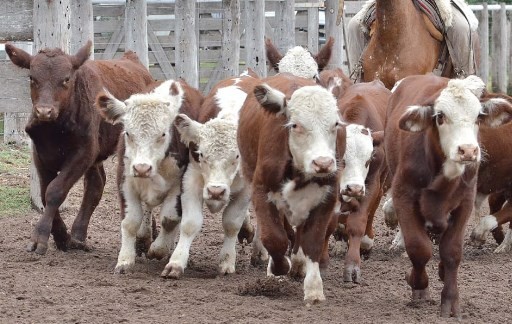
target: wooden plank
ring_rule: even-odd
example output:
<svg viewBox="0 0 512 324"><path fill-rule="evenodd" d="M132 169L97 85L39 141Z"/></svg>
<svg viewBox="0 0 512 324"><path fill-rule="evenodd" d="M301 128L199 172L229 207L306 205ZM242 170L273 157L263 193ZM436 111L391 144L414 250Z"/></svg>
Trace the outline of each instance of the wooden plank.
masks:
<svg viewBox="0 0 512 324"><path fill-rule="evenodd" d="M34 42L35 50L37 51L43 48L60 48L69 54L71 36L70 7L70 0L51 1L43 0L34 0L33 23L34 21Z"/></svg>
<svg viewBox="0 0 512 324"><path fill-rule="evenodd" d="M307 10L308 17L307 30L307 39L306 43L309 50L314 53L317 53L319 48L319 12L317 8L311 9L311 8ZM296 35L297 38L297 32Z"/></svg>
<svg viewBox="0 0 512 324"><path fill-rule="evenodd" d="M480 68L479 75L486 84L488 84L489 78L489 14L487 8L487 3L483 3L484 8L481 12L481 17L479 23L479 29L478 27L480 42Z"/></svg>
<svg viewBox="0 0 512 324"><path fill-rule="evenodd" d="M255 0L253 1L247 1L246 4L245 16L246 22L246 36L245 47L247 52L246 61L246 67L253 69L260 77L266 77L267 73L266 64L266 59L264 45L265 17L265 0Z"/></svg>
<svg viewBox="0 0 512 324"><path fill-rule="evenodd" d="M337 15L339 4L339 0L327 0L325 3L326 7L325 14L325 24L326 38L333 37L336 48L340 48L338 44L343 44L342 29L341 23L338 27L336 24ZM344 59L344 55L343 51L338 50L334 50L331 57L330 61L327 67L328 69L341 68L343 64Z"/></svg>
<svg viewBox="0 0 512 324"><path fill-rule="evenodd" d="M125 13L125 51L131 50L135 52L144 66L148 67L148 46L147 23L147 19L146 0L126 0Z"/></svg>
<svg viewBox="0 0 512 324"><path fill-rule="evenodd" d="M91 39L93 42L93 46L91 50L91 58L94 58L94 36L93 17L92 0L85 0L81 1L71 1L71 36L70 53L75 53Z"/></svg>
<svg viewBox="0 0 512 324"><path fill-rule="evenodd" d="M507 59L509 55L508 40L508 36L507 19L505 3L501 3L501 9L499 12L500 19L499 23L500 35L499 41L500 41L499 55L499 59L498 64L499 64L498 73L498 90L503 93L507 93Z"/></svg>
<svg viewBox="0 0 512 324"><path fill-rule="evenodd" d="M500 44L500 31L499 27L501 22L499 22L500 18L499 12L493 10L492 14L491 33L491 40L493 48L490 61L491 67L491 71L492 91L498 91L499 87L498 81L499 79L498 75L499 65L498 66L500 51L501 53Z"/></svg>
<svg viewBox="0 0 512 324"><path fill-rule="evenodd" d="M224 12L222 35L222 44L220 73L217 80L210 80L207 87L207 92L213 86L212 82L235 75L239 75L239 70L238 70L240 58L239 50L240 46L240 21L241 17L240 6L240 0L223 0Z"/></svg>
<svg viewBox="0 0 512 324"><path fill-rule="evenodd" d="M33 0L12 0L8 1L2 1L2 8L0 11L0 42L11 41L28 41L33 39L33 23L32 19L33 11Z"/></svg>
<svg viewBox="0 0 512 324"><path fill-rule="evenodd" d="M124 21L120 20L117 25L116 29L115 29L113 34L112 34L107 46L101 56L101 59L112 59L117 51L124 37Z"/></svg>
<svg viewBox="0 0 512 324"><path fill-rule="evenodd" d="M295 36L294 38L295 30L295 0L285 0L278 3L276 8L275 15L274 40L275 44L279 51L279 52L284 54L289 49L295 46Z"/></svg>
<svg viewBox="0 0 512 324"><path fill-rule="evenodd" d="M175 6L176 18L176 27L175 31L177 40L176 47L176 71L177 77L180 77L187 81L190 85L197 88L199 84L198 75L198 66L197 57L198 51L196 33L196 15L195 11L196 5L194 1L180 0L176 0Z"/></svg>
<svg viewBox="0 0 512 324"><path fill-rule="evenodd" d="M29 70L20 68L16 66L9 60L7 61L0 61L0 75L3 75L0 79L0 113L11 113L22 112L26 113L31 111L31 102L29 88ZM20 46L20 44L16 44L16 46Z"/></svg>
<svg viewBox="0 0 512 324"><path fill-rule="evenodd" d="M176 79L176 74L168 58L165 53L165 51L160 43L153 30L149 21L147 25L148 30L149 46L153 52L152 52L155 58L161 69L165 79L172 79L170 78ZM149 62L149 57L148 60Z"/></svg>

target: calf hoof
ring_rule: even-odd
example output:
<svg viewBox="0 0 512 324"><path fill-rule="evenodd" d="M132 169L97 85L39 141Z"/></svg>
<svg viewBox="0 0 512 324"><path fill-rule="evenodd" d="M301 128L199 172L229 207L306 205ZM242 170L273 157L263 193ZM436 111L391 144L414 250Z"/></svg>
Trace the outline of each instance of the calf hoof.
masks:
<svg viewBox="0 0 512 324"><path fill-rule="evenodd" d="M480 247L484 245L486 241L486 237L485 233L480 233L476 231L476 227L472 232L470 236L470 239L471 245L478 247Z"/></svg>
<svg viewBox="0 0 512 324"><path fill-rule="evenodd" d="M91 247L87 245L85 241L83 241L73 238L71 238L68 245L69 249L73 249L82 250L87 252L91 251Z"/></svg>
<svg viewBox="0 0 512 324"><path fill-rule="evenodd" d="M125 274L131 272L133 268L133 264L127 263L123 263L121 264L117 264L114 270L114 274Z"/></svg>
<svg viewBox="0 0 512 324"><path fill-rule="evenodd" d="M220 264L219 267L219 274L221 275L225 275L235 273L235 265L233 264Z"/></svg>
<svg viewBox="0 0 512 324"><path fill-rule="evenodd" d="M325 301L326 299L324 294L323 291L312 291L310 292L305 292L304 300L306 304L306 306L310 306L314 304L318 304L321 302Z"/></svg>
<svg viewBox="0 0 512 324"><path fill-rule="evenodd" d="M135 246L136 254L137 256L148 255L148 252L152 243L152 239L150 238L138 238L137 237Z"/></svg>
<svg viewBox="0 0 512 324"><path fill-rule="evenodd" d="M412 300L415 301L425 301L430 300L430 294L428 286L427 288L423 289L412 289Z"/></svg>
<svg viewBox="0 0 512 324"><path fill-rule="evenodd" d="M360 284L361 280L361 271L359 266L355 265L346 265L344 270L343 277L344 282L352 282L358 284Z"/></svg>
<svg viewBox="0 0 512 324"><path fill-rule="evenodd" d="M251 258L250 262L252 266L256 267L264 265L268 263L269 256L267 251L265 250L266 251L261 251L257 253L253 253L251 256Z"/></svg>
<svg viewBox="0 0 512 324"><path fill-rule="evenodd" d="M239 243L242 244L244 243L244 239L249 245L253 241L255 233L254 228L251 223L246 226L242 226L244 227L240 228L238 235L237 235Z"/></svg>
<svg viewBox="0 0 512 324"><path fill-rule="evenodd" d="M160 260L165 258L169 256L169 251L165 251L167 250L164 248L151 248L150 246L149 251L147 251L146 257L149 259L153 259Z"/></svg>
<svg viewBox="0 0 512 324"><path fill-rule="evenodd" d="M267 276L279 276L286 275L290 272L292 263L290 259L289 258L285 256L281 262L277 264L276 264L272 258L269 258L269 260L267 268Z"/></svg>
<svg viewBox="0 0 512 324"><path fill-rule="evenodd" d="M460 307L458 301L445 301L441 303L441 311L440 316L444 318L454 317L460 319L461 319L461 314Z"/></svg>
<svg viewBox="0 0 512 324"><path fill-rule="evenodd" d="M161 277L165 278L178 279L184 273L184 269L181 267L176 265L172 265L168 264L164 269L161 274Z"/></svg>
<svg viewBox="0 0 512 324"><path fill-rule="evenodd" d="M46 254L48 247L46 243L41 243L31 242L27 244L26 249L29 252L34 252L37 254L42 255Z"/></svg>

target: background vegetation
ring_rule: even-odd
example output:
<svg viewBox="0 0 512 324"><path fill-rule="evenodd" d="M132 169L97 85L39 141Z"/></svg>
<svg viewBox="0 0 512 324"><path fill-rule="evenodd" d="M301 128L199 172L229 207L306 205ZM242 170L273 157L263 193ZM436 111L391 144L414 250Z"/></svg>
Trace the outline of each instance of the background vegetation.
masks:
<svg viewBox="0 0 512 324"><path fill-rule="evenodd" d="M0 144L0 217L5 216L15 215L28 212L30 208L29 179L30 151L26 145L21 146L9 144Z"/></svg>

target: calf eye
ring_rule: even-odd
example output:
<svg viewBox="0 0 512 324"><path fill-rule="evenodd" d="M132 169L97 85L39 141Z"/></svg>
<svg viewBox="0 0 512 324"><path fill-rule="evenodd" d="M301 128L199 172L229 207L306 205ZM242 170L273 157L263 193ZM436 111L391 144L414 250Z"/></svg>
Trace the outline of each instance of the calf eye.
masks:
<svg viewBox="0 0 512 324"><path fill-rule="evenodd" d="M435 115L437 125L440 125L444 124L445 120L445 115L441 112L440 112Z"/></svg>
<svg viewBox="0 0 512 324"><path fill-rule="evenodd" d="M71 78L67 77L63 80L62 85L62 86L67 87L70 79Z"/></svg>

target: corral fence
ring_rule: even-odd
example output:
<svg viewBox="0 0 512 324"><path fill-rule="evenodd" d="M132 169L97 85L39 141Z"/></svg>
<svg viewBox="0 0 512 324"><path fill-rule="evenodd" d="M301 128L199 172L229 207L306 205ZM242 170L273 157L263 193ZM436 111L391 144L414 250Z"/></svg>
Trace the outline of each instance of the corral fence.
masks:
<svg viewBox="0 0 512 324"><path fill-rule="evenodd" d="M271 39L284 52L293 45L305 46L315 53L328 36L336 38L336 53L330 66L341 66L348 73L341 28L335 25L338 0L327 1L317 0L216 0L182 1L178 3L173 0L70 0L69 14L71 22L76 22L74 10L91 3L91 32L86 29L87 21L80 17L78 31L85 34L80 37L87 38L87 33L94 36L94 59L108 59L120 57L127 48L133 49L133 43L141 43L137 38L147 37L142 42L141 58L156 80L183 77L198 88L206 94L217 81L240 72L248 66L254 68L263 76L270 72L261 59L261 44L251 44L258 30ZM512 59L510 42L512 37L510 12L512 5L483 3L471 6L480 21L479 29L481 46L480 76L489 84L492 90L505 92L512 87ZM0 45L0 73L5 77L0 80L0 115L5 127L0 132L5 142L23 140L23 131L26 115L30 110L26 72L14 67L8 62ZM34 5L47 0L15 0L4 3L6 7L0 9L0 42L12 41L32 53L34 37L38 33L37 18L33 16ZM353 1L345 0L345 24L357 12L365 1ZM264 6L264 18L259 26L255 21L254 6ZM231 24L232 37L237 41L228 41L224 36L227 24ZM238 61L237 68L227 68L224 63L225 59ZM68 48L72 54L83 42L75 42ZM257 66L246 59L255 56L261 60ZM197 66L194 74L186 70L186 66ZM147 35L137 36L137 32L145 29ZM194 44L188 43L186 39L194 39ZM140 11L145 12L145 17L140 17Z"/></svg>

